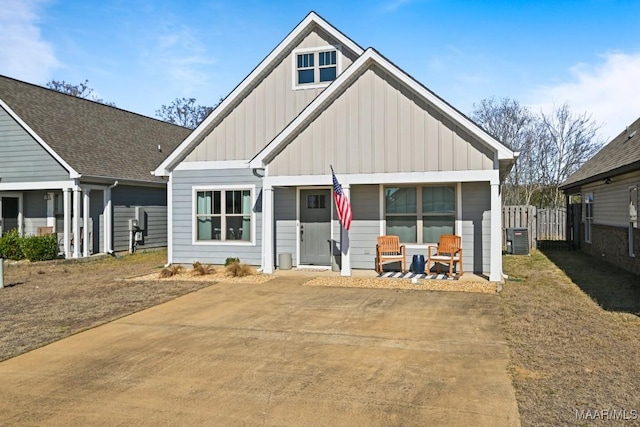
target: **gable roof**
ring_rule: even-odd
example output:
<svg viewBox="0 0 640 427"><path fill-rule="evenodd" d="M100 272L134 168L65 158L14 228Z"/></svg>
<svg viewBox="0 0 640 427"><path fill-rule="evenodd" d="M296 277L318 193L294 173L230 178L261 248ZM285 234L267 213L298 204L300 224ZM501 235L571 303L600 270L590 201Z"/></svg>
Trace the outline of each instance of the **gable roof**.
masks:
<svg viewBox="0 0 640 427"><path fill-rule="evenodd" d="M190 133L189 129L92 101L76 97L0 75L0 105L55 158L69 171L72 178L91 177L150 182L163 181L149 173ZM159 144L163 151L158 150Z"/></svg>
<svg viewBox="0 0 640 427"><path fill-rule="evenodd" d="M391 75L399 82L418 95L452 120L462 126L480 141L496 152L498 160L502 161L501 168L508 172L517 154L490 135L474 122L414 79L392 63L374 49L369 47L361 56L315 99L274 139L250 161L250 167L261 168L267 164L303 129L316 117L366 70L373 64L378 66Z"/></svg>
<svg viewBox="0 0 640 427"><path fill-rule="evenodd" d="M319 27L337 40L343 47L348 49L357 55L361 55L365 50L318 15L312 11L263 59L260 63L211 113L180 145L177 149L168 156L157 168L153 174L160 176L165 176L212 130L237 104L275 65L281 61L283 56L294 47L302 36L314 28Z"/></svg>
<svg viewBox="0 0 640 427"><path fill-rule="evenodd" d="M611 176L620 174L634 170L640 170L640 117L637 120L605 146L568 178L562 184L559 188L564 191Z"/></svg>

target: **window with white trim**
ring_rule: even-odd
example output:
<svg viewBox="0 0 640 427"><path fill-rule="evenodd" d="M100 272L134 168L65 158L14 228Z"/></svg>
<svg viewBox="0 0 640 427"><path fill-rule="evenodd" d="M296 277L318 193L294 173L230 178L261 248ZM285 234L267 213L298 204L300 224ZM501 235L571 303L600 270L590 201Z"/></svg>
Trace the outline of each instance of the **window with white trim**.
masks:
<svg viewBox="0 0 640 427"><path fill-rule="evenodd" d="M293 78L294 84L294 88L300 89L310 87L326 86L336 78L340 72L340 65L339 56L340 46L326 46L324 47L315 49L302 49L293 52L293 65L294 73Z"/></svg>
<svg viewBox="0 0 640 427"><path fill-rule="evenodd" d="M195 219L196 225L196 233L195 237L197 241L251 241L252 219L252 189L204 189L195 191L196 205Z"/></svg>
<svg viewBox="0 0 640 427"><path fill-rule="evenodd" d="M415 243L420 244L437 243L442 234L455 234L455 217L456 207L455 186L451 185L444 186L384 187L386 235L399 235L401 243Z"/></svg>
<svg viewBox="0 0 640 427"><path fill-rule="evenodd" d="M593 203L594 199L593 192L585 195L584 201L585 223L584 231L585 235L585 242L591 243L592 233L593 211Z"/></svg>
<svg viewBox="0 0 640 427"><path fill-rule="evenodd" d="M629 226L628 230L629 252L629 256L635 257L634 236L634 229L638 229L638 204L639 200L638 191L638 185L634 185L629 187L628 203L629 209Z"/></svg>

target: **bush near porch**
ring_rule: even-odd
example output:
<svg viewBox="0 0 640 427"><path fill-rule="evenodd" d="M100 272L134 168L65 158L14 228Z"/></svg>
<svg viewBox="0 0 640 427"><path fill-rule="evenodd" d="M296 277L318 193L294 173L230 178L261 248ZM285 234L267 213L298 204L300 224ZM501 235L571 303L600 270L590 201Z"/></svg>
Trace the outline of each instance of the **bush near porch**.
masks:
<svg viewBox="0 0 640 427"><path fill-rule="evenodd" d="M20 236L17 230L12 230L0 238L0 258L15 260L27 259L30 261L42 261L55 259L58 255L58 244L56 234L50 234L42 236Z"/></svg>

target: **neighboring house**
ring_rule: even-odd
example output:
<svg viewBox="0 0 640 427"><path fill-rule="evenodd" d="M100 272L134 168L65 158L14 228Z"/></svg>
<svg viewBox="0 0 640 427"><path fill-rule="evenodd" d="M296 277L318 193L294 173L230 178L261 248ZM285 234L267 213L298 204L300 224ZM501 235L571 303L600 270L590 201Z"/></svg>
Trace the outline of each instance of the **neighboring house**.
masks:
<svg viewBox="0 0 640 427"><path fill-rule="evenodd" d="M454 233L462 236L465 271L483 273L496 282L502 279L500 181L516 160L513 152L373 49L363 49L316 14L311 12L233 91L155 171L156 176L168 176L169 224L169 263L222 263L229 255L258 266L270 274L278 264L280 254L292 254L294 266L315 268L339 263L342 275L351 275L351 269L374 269L377 237L388 234L398 235L407 247L407 255L426 254L426 244L437 243L441 234ZM342 229L335 212L330 164L352 204L353 220L350 231Z"/></svg>
<svg viewBox="0 0 640 427"><path fill-rule="evenodd" d="M560 187L568 196L580 195L582 216L576 222L576 232L573 239L583 251L605 259L609 262L640 275L640 232L638 228L638 188L640 184L640 117L631 125L603 148L565 181Z"/></svg>
<svg viewBox="0 0 640 427"><path fill-rule="evenodd" d="M142 231L138 235L145 247L166 246L166 181L150 173L190 133L187 129L112 107L6 77L0 77L0 236L15 228L23 235L54 232L58 234L61 252L68 258L85 257L93 253L127 250L136 236L129 231L129 219L139 218Z"/></svg>

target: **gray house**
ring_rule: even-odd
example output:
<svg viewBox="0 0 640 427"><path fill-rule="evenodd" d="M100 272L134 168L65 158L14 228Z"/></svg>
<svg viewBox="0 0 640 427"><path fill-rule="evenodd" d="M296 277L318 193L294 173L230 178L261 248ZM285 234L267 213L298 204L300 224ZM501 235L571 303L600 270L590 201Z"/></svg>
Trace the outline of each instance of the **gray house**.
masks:
<svg viewBox="0 0 640 427"><path fill-rule="evenodd" d="M221 263L230 255L260 267L269 274L278 266L279 254L291 254L296 268L330 267L337 259L342 275L349 276L353 269L374 269L377 235L399 235L409 254L426 254L427 244L437 243L441 233L462 235L465 271L484 273L494 282L502 279L500 182L514 162L515 153L373 49L363 49L316 14L311 12L234 90L190 136L156 169L155 176L168 177L169 263ZM353 221L349 231L343 229L336 217L330 164L352 205Z"/></svg>
<svg viewBox="0 0 640 427"><path fill-rule="evenodd" d="M166 246L166 181L149 173L190 133L187 129L105 105L9 78L0 75L0 235L16 228L22 235L57 233L61 252L68 258L86 257L91 254L129 249L134 242L150 247ZM139 233L130 232L129 219L138 219Z"/></svg>
<svg viewBox="0 0 640 427"><path fill-rule="evenodd" d="M640 184L640 117L605 146L579 169L566 180L560 187L568 196L579 195L582 205L581 216L576 222L578 232L574 234L574 239L583 251L599 257L604 257L609 262L631 272L640 274L640 232L638 228L638 188Z"/></svg>

